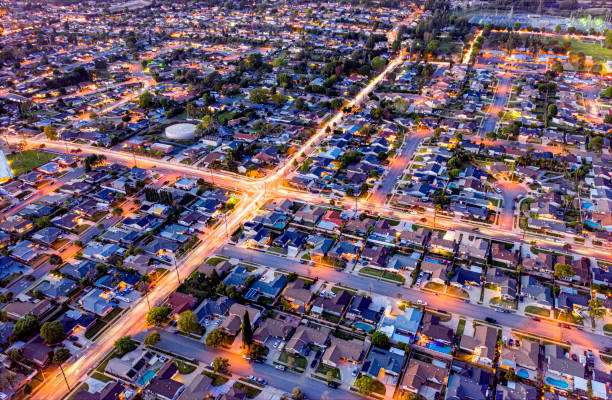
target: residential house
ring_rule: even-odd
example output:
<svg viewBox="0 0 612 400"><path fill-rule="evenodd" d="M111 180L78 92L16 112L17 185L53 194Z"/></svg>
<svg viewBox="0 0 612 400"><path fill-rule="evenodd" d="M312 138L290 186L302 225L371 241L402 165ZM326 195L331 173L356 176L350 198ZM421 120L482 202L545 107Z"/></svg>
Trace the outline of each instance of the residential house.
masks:
<svg viewBox="0 0 612 400"><path fill-rule="evenodd" d="M263 280L263 278L254 282L244 295L245 299L253 301L258 301L260 297L265 297L271 299L275 299L286 285L287 281L286 275L282 274L278 274L270 280Z"/></svg>
<svg viewBox="0 0 612 400"><path fill-rule="evenodd" d="M268 318L254 331L253 338L256 343L263 344L270 338L277 339L286 340L293 331L294 327L290 324L285 321L277 319L272 318Z"/></svg>
<svg viewBox="0 0 612 400"><path fill-rule="evenodd" d="M191 295L179 292L173 292L168 298L166 302L166 306L171 307L173 315L177 316L186 311L190 310L197 304L198 300L197 298Z"/></svg>
<svg viewBox="0 0 612 400"><path fill-rule="evenodd" d="M322 363L333 368L337 368L340 362L358 363L362 357L364 345L363 341L356 339L346 340L334 337L332 337L330 344L326 349L321 359Z"/></svg>
<svg viewBox="0 0 612 400"><path fill-rule="evenodd" d="M513 369L516 371L520 368L529 370L534 372L538 370L539 343L532 340L522 339L521 345L517 347L510 347L506 346L502 347L500 355L500 367L508 369Z"/></svg>
<svg viewBox="0 0 612 400"><path fill-rule="evenodd" d="M106 291L98 288L94 288L80 297L78 301L79 304L82 309L89 313L103 317L107 315L115 308L115 304L111 300L111 295Z"/></svg>
<svg viewBox="0 0 612 400"><path fill-rule="evenodd" d="M491 380L491 375L480 368L470 367L462 369L461 373L451 375L447 388L446 395L446 400L463 400L467 399L474 400L487 400L487 393Z"/></svg>
<svg viewBox="0 0 612 400"><path fill-rule="evenodd" d="M291 307L299 311L304 312L308 304L312 297L312 293L309 287L303 279L297 278L296 280L288 284L283 294L284 299L291 305Z"/></svg>
<svg viewBox="0 0 612 400"><path fill-rule="evenodd" d="M551 309L554 305L550 287L546 286L542 284L533 277L528 275L523 275L521 278L521 290L520 295L529 298L534 304L532 305Z"/></svg>
<svg viewBox="0 0 612 400"><path fill-rule="evenodd" d="M424 397L427 392L429 394L434 393L433 398L437 398L436 394L441 392L448 380L448 369L442 366L436 365L412 358L408 364L399 386L401 393L409 393L415 395L420 395Z"/></svg>
<svg viewBox="0 0 612 400"><path fill-rule="evenodd" d="M410 344L413 340L418 331L423 314L419 309L408 307L396 316L384 316L377 328L378 331L384 333L392 342Z"/></svg>
<svg viewBox="0 0 612 400"><path fill-rule="evenodd" d="M377 323L380 318L381 314L380 310L373 309L374 305L371 298L365 296L357 295L354 296L348 309L345 315L346 319L351 320L360 320L371 323Z"/></svg>
<svg viewBox="0 0 612 400"><path fill-rule="evenodd" d="M323 326L316 328L309 327L301 324L296 330L292 337L290 338L285 347L288 352L302 355L308 352L311 344L319 347L326 347L331 331L331 329Z"/></svg>
<svg viewBox="0 0 612 400"><path fill-rule="evenodd" d="M181 394L186 389L183 383L171 378L178 372L178 368L173 360L168 360L164 365L149 382L146 388L146 392L163 400L177 400Z"/></svg>
<svg viewBox="0 0 612 400"><path fill-rule="evenodd" d="M472 362L486 366L491 366L495 357L495 353L497 345L497 339L498 329L487 325L478 325L475 328L473 337L465 335L462 336L459 346L461 349L472 353Z"/></svg>
<svg viewBox="0 0 612 400"><path fill-rule="evenodd" d="M422 326L419 335L421 340L439 342L449 346L452 345L454 338L454 333L452 329L445 326L440 323L441 321L439 316L431 313L425 313L422 319Z"/></svg>
<svg viewBox="0 0 612 400"><path fill-rule="evenodd" d="M349 304L351 300L352 296L350 293L344 290L339 290L335 296L327 297L317 297L313 302L311 308L311 312L316 315L322 315L325 313L331 314L337 316L341 316L346 308Z"/></svg>
<svg viewBox="0 0 612 400"><path fill-rule="evenodd" d="M488 284L493 284L499 288L502 299L511 301L516 298L517 290L517 281L513 278L506 274L504 272L501 268L491 267L487 269L486 280Z"/></svg>
<svg viewBox="0 0 612 400"><path fill-rule="evenodd" d="M369 376L375 379L385 375L395 376L399 376L404 361L405 351L393 347L389 350L384 350L376 347L372 347L364 362L361 370L362 374Z"/></svg>

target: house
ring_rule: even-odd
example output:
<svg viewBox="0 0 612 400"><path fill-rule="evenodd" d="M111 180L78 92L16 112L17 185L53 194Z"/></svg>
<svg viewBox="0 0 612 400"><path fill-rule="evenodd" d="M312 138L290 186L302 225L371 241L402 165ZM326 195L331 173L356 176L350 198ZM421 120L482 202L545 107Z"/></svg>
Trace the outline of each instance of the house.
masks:
<svg viewBox="0 0 612 400"><path fill-rule="evenodd" d="M330 238L323 236L315 234L308 235L307 242L306 242L309 248L309 251L312 258L322 257L326 255L334 242L334 240Z"/></svg>
<svg viewBox="0 0 612 400"><path fill-rule="evenodd" d="M63 233L61 229L52 226L48 226L32 234L32 240L36 241L43 244L47 246L51 246L54 242L60 238Z"/></svg>
<svg viewBox="0 0 612 400"><path fill-rule="evenodd" d="M518 253L513 252L507 249L502 243L492 242L491 247L491 256L492 260L505 264L508 268L514 268L517 266L519 259Z"/></svg>
<svg viewBox="0 0 612 400"><path fill-rule="evenodd" d="M422 326L419 335L421 340L439 342L449 346L453 343L454 333L452 329L445 326L440 323L441 321L439 316L431 313L425 313L422 319Z"/></svg>
<svg viewBox="0 0 612 400"><path fill-rule="evenodd" d="M6 312L8 317L17 320L23 318L26 314L30 314L34 315L38 319L39 319L52 308L52 304L48 300L45 299L41 300L35 300L32 302L27 302L17 301L10 303L4 307L4 311Z"/></svg>
<svg viewBox="0 0 612 400"><path fill-rule="evenodd" d="M320 207L313 207L309 205L306 205L296 213L293 220L299 223L305 223L313 227L325 213L324 209Z"/></svg>
<svg viewBox="0 0 612 400"><path fill-rule="evenodd" d="M506 386L499 383L496 388L496 400L529 400L538 398L538 392L537 388L525 384L521 382L508 381Z"/></svg>
<svg viewBox="0 0 612 400"><path fill-rule="evenodd" d="M262 344L266 342L269 338L277 339L286 340L293 330L295 328L290 324L281 320L272 318L268 318L254 331L253 338L256 343Z"/></svg>
<svg viewBox="0 0 612 400"><path fill-rule="evenodd" d="M472 353L472 362L487 366L491 366L495 357L495 353L497 345L497 339L498 329L487 325L478 325L475 328L473 337L465 335L462 336L459 347L463 350Z"/></svg>
<svg viewBox="0 0 612 400"><path fill-rule="evenodd" d="M303 279L298 278L289 284L288 284L283 294L284 299L295 309L304 311L307 305L312 297L312 293L309 287Z"/></svg>
<svg viewBox="0 0 612 400"><path fill-rule="evenodd" d="M584 378L585 367L581 363L572 360L568 357L566 357L566 353L564 349L556 345L552 344L553 345L545 345L545 357L547 365L547 375L551 375L556 378L572 380L576 377Z"/></svg>
<svg viewBox="0 0 612 400"><path fill-rule="evenodd" d="M399 244L404 247L415 247L421 249L425 247L429 238L431 232L427 229L422 227L418 227L416 231L411 230L413 229L404 230L400 233L399 238Z"/></svg>
<svg viewBox="0 0 612 400"><path fill-rule="evenodd" d="M225 330L229 334L233 336L237 334L240 329L244 315L248 312L250 321L252 326L256 325L261 315L261 310L247 305L243 305L238 303L233 303L230 307L228 311L228 316L221 324L218 328Z"/></svg>
<svg viewBox="0 0 612 400"><path fill-rule="evenodd" d="M521 278L521 296L527 297L533 301L533 305L551 309L554 305L550 287L543 285L533 277L528 275L523 275Z"/></svg>
<svg viewBox="0 0 612 400"><path fill-rule="evenodd" d="M321 359L322 363L336 369L341 361L345 362L356 363L360 361L363 353L364 342L357 339L348 340L332 337L330 344L326 349Z"/></svg>
<svg viewBox="0 0 612 400"><path fill-rule="evenodd" d="M437 283L444 285L446 283L447 275L447 265L445 261L427 257L422 260L421 265L421 270L423 273L430 274L430 281Z"/></svg>
<svg viewBox="0 0 612 400"><path fill-rule="evenodd" d="M222 296L215 300L213 300L208 298L204 300L196 310L195 314L201 324L203 323L205 319L212 319L216 317L220 317L225 315L229 310L231 306L235 303L235 301L226 296Z"/></svg>
<svg viewBox="0 0 612 400"><path fill-rule="evenodd" d="M446 384L448 379L448 369L443 367L412 358L408 364L399 386L400 391L404 393L410 393L416 395L421 394L423 397L425 393L440 393L442 389ZM434 398L438 397L434 394Z"/></svg>
<svg viewBox="0 0 612 400"><path fill-rule="evenodd" d="M394 376L399 376L404 361L405 351L393 347L389 350L384 350L376 347L372 347L364 362L361 370L362 374L367 375L375 379L376 379L382 374Z"/></svg>
<svg viewBox="0 0 612 400"><path fill-rule="evenodd" d="M537 371L538 367L539 343L526 339L522 339L521 345L518 347L503 347L500 354L500 365L502 368L518 370L518 368L527 369L531 371Z"/></svg>
<svg viewBox="0 0 612 400"><path fill-rule="evenodd" d="M305 354L310 347L311 344L319 347L326 347L331 332L331 328L325 327L314 328L303 325L298 327L293 335L286 344L285 348L288 352L302 355Z"/></svg>
<svg viewBox="0 0 612 400"><path fill-rule="evenodd" d="M348 241L338 241L334 247L328 252L328 256L334 259L346 262L351 262L356 260L360 251L360 247Z"/></svg>
<svg viewBox="0 0 612 400"><path fill-rule="evenodd" d="M77 282L71 279L60 277L56 275L48 274L44 281L35 288L46 296L52 299L57 300L61 300L65 298L69 293L78 287Z"/></svg>
<svg viewBox="0 0 612 400"><path fill-rule="evenodd" d="M191 295L179 292L174 292L167 298L166 305L172 309L172 314L177 316L185 311L190 310L197 304L198 300L197 298Z"/></svg>
<svg viewBox="0 0 612 400"><path fill-rule="evenodd" d="M445 238L446 234L443 232L435 231L431 236L429 244L430 249L435 252L445 252L454 254L456 245L455 241Z"/></svg>
<svg viewBox="0 0 612 400"><path fill-rule="evenodd" d="M247 291L244 296L245 299L254 301L258 301L261 296L266 297L271 299L275 299L285 286L287 282L286 274L279 274L274 277L270 280L263 280L263 278L253 283Z"/></svg>
<svg viewBox="0 0 612 400"><path fill-rule="evenodd" d="M219 400L246 400L247 398L247 393L241 390L231 387L227 393L223 394Z"/></svg>
<svg viewBox="0 0 612 400"><path fill-rule="evenodd" d="M41 368L44 367L50 363L53 350L52 348L47 346L44 342L40 335L36 335L35 337L21 347L21 354L23 358L27 361L36 365Z"/></svg>
<svg viewBox="0 0 612 400"><path fill-rule="evenodd" d="M251 275L245 267L239 264L234 270L229 273L227 277L223 281L223 283L228 286L232 285L238 288L244 288L244 283L247 277Z"/></svg>
<svg viewBox="0 0 612 400"><path fill-rule="evenodd" d="M87 293L83 295L79 298L78 302L82 309L89 313L103 317L109 314L116 306L111 302L111 297L107 291L97 288L93 288Z"/></svg>
<svg viewBox="0 0 612 400"><path fill-rule="evenodd" d="M61 274L67 275L79 281L89 277L94 278L97 274L95 266L97 264L89 260L80 260L74 264L65 264L60 270Z"/></svg>
<svg viewBox="0 0 612 400"><path fill-rule="evenodd" d="M113 381L107 384L101 391L92 393L84 389L79 391L74 395L73 400L116 400L121 399L125 389L122 383Z"/></svg>
<svg viewBox="0 0 612 400"><path fill-rule="evenodd" d="M78 328L84 331L91 327L95 323L97 319L90 315L81 312L77 310L70 309L60 316L59 320L63 328L65 335L71 335L74 329Z"/></svg>
<svg viewBox="0 0 612 400"><path fill-rule="evenodd" d="M201 400L207 398L211 389L213 380L206 375L202 374L198 374L189 384L185 389L180 395L178 399L181 400Z"/></svg>
<svg viewBox="0 0 612 400"><path fill-rule="evenodd" d="M586 296L579 293L569 293L562 290L557 299L557 308L562 310L579 312L588 309L589 305L588 304L589 299Z"/></svg>
<svg viewBox="0 0 612 400"><path fill-rule="evenodd" d="M487 283L492 284L498 287L500 291L502 299L507 300L513 300L516 298L517 290L517 283L516 279L512 278L504 273L502 269L494 267L489 267L487 271L486 279Z"/></svg>
<svg viewBox="0 0 612 400"><path fill-rule="evenodd" d="M344 310L349 304L351 300L352 296L350 293L344 290L341 290L336 293L336 295L330 298L326 297L317 297L314 301L311 307L311 312L316 315L322 315L326 313L332 314L337 316L341 316Z"/></svg>
<svg viewBox="0 0 612 400"><path fill-rule="evenodd" d="M372 309L373 305L371 297L357 295L354 296L348 309L345 315L346 319L353 320L361 320L372 323L377 323L380 318L381 313L380 310L376 310Z"/></svg>
<svg viewBox="0 0 612 400"><path fill-rule="evenodd" d="M466 285L475 286L479 286L481 281L481 275L482 271L481 268L472 265L469 269L460 267L455 268L455 273L450 280L450 284L457 287L468 286Z"/></svg>
<svg viewBox="0 0 612 400"><path fill-rule="evenodd" d="M183 383L172 379L173 376L178 372L178 368L173 360L168 360L164 366L160 369L146 387L146 391L156 397L163 400L177 400L182 392L186 389Z"/></svg>
<svg viewBox="0 0 612 400"><path fill-rule="evenodd" d="M109 261L116 255L124 250L116 244L110 243L103 244L99 242L90 242L87 246L82 252L82 256L91 260L96 261Z"/></svg>
<svg viewBox="0 0 612 400"><path fill-rule="evenodd" d="M364 265L368 265L377 268L387 268L387 258L388 252L387 247L380 245L379 246L371 247L370 246L363 248L360 259Z"/></svg>
<svg viewBox="0 0 612 400"><path fill-rule="evenodd" d="M458 255L466 259L470 259L487 260L488 253L489 247L489 241L485 240L481 238L476 239L476 240L465 243L462 242L459 246Z"/></svg>
<svg viewBox="0 0 612 400"><path fill-rule="evenodd" d="M7 322L0 322L0 345L6 345L11 337L15 325L14 323L10 321L5 321Z"/></svg>
<svg viewBox="0 0 612 400"><path fill-rule="evenodd" d="M474 400L486 400L487 398L486 394L490 384L491 378L490 374L479 368L471 367L467 367L462 370L461 373L451 375L447 388L446 395L446 400L463 400L467 399Z"/></svg>

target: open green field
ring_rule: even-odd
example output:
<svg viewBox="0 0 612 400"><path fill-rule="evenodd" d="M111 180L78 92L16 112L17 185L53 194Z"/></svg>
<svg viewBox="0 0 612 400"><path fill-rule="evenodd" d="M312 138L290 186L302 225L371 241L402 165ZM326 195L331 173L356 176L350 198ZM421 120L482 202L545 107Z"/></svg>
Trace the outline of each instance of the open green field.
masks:
<svg viewBox="0 0 612 400"><path fill-rule="evenodd" d="M13 154L8 154L7 159L14 175L16 176L29 171L42 165L57 157L57 154L38 150L27 150Z"/></svg>
<svg viewBox="0 0 612 400"><path fill-rule="evenodd" d="M585 54L586 57L591 56L594 61L604 62L602 61L612 60L612 50L607 48L603 47L598 43L583 42L576 39L570 39L571 45L570 50L572 55L576 55L581 52Z"/></svg>

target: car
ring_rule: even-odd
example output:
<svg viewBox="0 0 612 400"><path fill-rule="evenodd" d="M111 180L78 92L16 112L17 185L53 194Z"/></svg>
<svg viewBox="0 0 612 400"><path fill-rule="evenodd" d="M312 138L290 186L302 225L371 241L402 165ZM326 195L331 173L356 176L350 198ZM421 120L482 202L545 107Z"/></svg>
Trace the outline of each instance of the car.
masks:
<svg viewBox="0 0 612 400"><path fill-rule="evenodd" d="M470 300L469 299L465 299L464 302L466 303L470 303Z"/></svg>
<svg viewBox="0 0 612 400"><path fill-rule="evenodd" d="M354 368L356 369L353 369L352 374L352 376L357 376L358 372L358 368Z"/></svg>
<svg viewBox="0 0 612 400"><path fill-rule="evenodd" d="M302 264L307 264L307 261L305 260L300 260L299 263Z"/></svg>
<svg viewBox="0 0 612 400"><path fill-rule="evenodd" d="M311 266L315 266L315 262L314 261L310 261L309 265Z"/></svg>
<svg viewBox="0 0 612 400"><path fill-rule="evenodd" d="M491 323L495 324L497 323L496 319L489 317L485 317L485 321Z"/></svg>
<svg viewBox="0 0 612 400"><path fill-rule="evenodd" d="M279 341L276 341L273 345L274 348L277 348L280 343Z"/></svg>
<svg viewBox="0 0 612 400"><path fill-rule="evenodd" d="M497 187L493 190L495 190L495 192L499 193L497 194L501 193L501 189L498 187Z"/></svg>
<svg viewBox="0 0 612 400"><path fill-rule="evenodd" d="M316 365L318 360L315 358L311 361L310 368L314 368Z"/></svg>
<svg viewBox="0 0 612 400"><path fill-rule="evenodd" d="M514 344L514 343L513 339L508 339L508 346L513 346Z"/></svg>
<svg viewBox="0 0 612 400"><path fill-rule="evenodd" d="M541 321L539 317L534 317L536 316L532 317L532 320L540 322L538 321Z"/></svg>
<svg viewBox="0 0 612 400"><path fill-rule="evenodd" d="M257 379L258 383L259 383L263 385L267 385L268 383L265 379L259 378Z"/></svg>
<svg viewBox="0 0 612 400"><path fill-rule="evenodd" d="M259 364L263 364L263 360L259 359L255 359L251 361L254 361L252 362Z"/></svg>
<svg viewBox="0 0 612 400"><path fill-rule="evenodd" d="M418 301L417 299L417 304L418 304L422 305L427 306L427 302L424 301L420 299Z"/></svg>
<svg viewBox="0 0 612 400"><path fill-rule="evenodd" d="M475 232L479 232L479 227L475 227L471 229L473 230L471 231Z"/></svg>
<svg viewBox="0 0 612 400"><path fill-rule="evenodd" d="M246 355L243 355L242 357L247 360L251 360L251 358Z"/></svg>
<svg viewBox="0 0 612 400"><path fill-rule="evenodd" d="M256 380L256 378L254 376L250 375L248 375L247 378L249 380Z"/></svg>
<svg viewBox="0 0 612 400"><path fill-rule="evenodd" d="M285 371L286 367L283 365L275 365L275 368L282 371Z"/></svg>
<svg viewBox="0 0 612 400"><path fill-rule="evenodd" d="M72 341L78 342L79 338L77 336L73 335L69 336L69 339Z"/></svg>
<svg viewBox="0 0 612 400"><path fill-rule="evenodd" d="M328 387L335 389L339 388L338 387L338 384L335 382L328 382Z"/></svg>
<svg viewBox="0 0 612 400"><path fill-rule="evenodd" d="M576 354L572 354L571 357L572 360L576 362L578 361L578 358Z"/></svg>

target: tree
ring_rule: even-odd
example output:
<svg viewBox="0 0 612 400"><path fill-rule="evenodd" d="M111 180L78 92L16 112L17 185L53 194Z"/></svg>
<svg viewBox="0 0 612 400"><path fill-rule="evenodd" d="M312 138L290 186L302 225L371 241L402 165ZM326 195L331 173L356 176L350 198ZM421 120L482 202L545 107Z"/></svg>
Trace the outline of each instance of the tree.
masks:
<svg viewBox="0 0 612 400"><path fill-rule="evenodd" d="M49 322L45 322L42 326L40 330L40 334L42 338L45 342L53 344L58 342L64 338L64 330L62 325L59 320Z"/></svg>
<svg viewBox="0 0 612 400"><path fill-rule="evenodd" d="M178 327L181 331L189 334L198 332L200 327L197 319L195 315L192 310L188 310L180 314L179 318L177 323Z"/></svg>
<svg viewBox="0 0 612 400"><path fill-rule="evenodd" d="M510 368L504 375L504 376L506 380L514 382L518 380L518 377L513 368Z"/></svg>
<svg viewBox="0 0 612 400"><path fill-rule="evenodd" d="M333 372L330 370L328 370L326 374L326 379L328 383L330 383L334 381L334 379Z"/></svg>
<svg viewBox="0 0 612 400"><path fill-rule="evenodd" d="M69 350L65 348L58 348L53 354L53 363L59 366L63 376L66 384L68 388L68 390L71 390L63 369L62 365L69 359L71 355Z"/></svg>
<svg viewBox="0 0 612 400"><path fill-rule="evenodd" d="M587 144L587 148L590 150L596 151L600 151L602 149L603 145L603 137L601 136L594 136L596 137L591 138Z"/></svg>
<svg viewBox="0 0 612 400"><path fill-rule="evenodd" d="M554 32L558 34L560 33L562 29L560 25L556 25L554 29L556 31Z"/></svg>
<svg viewBox="0 0 612 400"><path fill-rule="evenodd" d="M556 278L563 279L567 279L571 278L576 275L575 274L571 266L567 264L557 263L554 267L554 275Z"/></svg>
<svg viewBox="0 0 612 400"><path fill-rule="evenodd" d="M220 329L218 328L210 332L206 337L205 343L207 346L214 347L219 347L225 342L226 338L226 333Z"/></svg>
<svg viewBox="0 0 612 400"><path fill-rule="evenodd" d="M561 62L557 60L555 60L554 64L553 62L552 70L557 73L562 73L564 70L563 66Z"/></svg>
<svg viewBox="0 0 612 400"><path fill-rule="evenodd" d="M230 364L228 359L226 358L220 357L216 357L213 361L213 370L218 373L226 373L229 368Z"/></svg>
<svg viewBox="0 0 612 400"><path fill-rule="evenodd" d="M553 117L557 115L558 110L556 105L554 104L550 104L548 108L548 117Z"/></svg>
<svg viewBox="0 0 612 400"><path fill-rule="evenodd" d="M365 396L369 396L372 392L374 388L375 383L374 379L366 375L362 375L362 376L356 379L354 383L354 385L359 391L359 393Z"/></svg>
<svg viewBox="0 0 612 400"><path fill-rule="evenodd" d="M149 108L153 103L153 98L152 94L148 91L144 91L139 97L139 106L142 108Z"/></svg>
<svg viewBox="0 0 612 400"><path fill-rule="evenodd" d="M131 336L127 335L120 338L115 341L114 344L115 349L121 357L127 353L133 350L137 347L135 343L132 341Z"/></svg>
<svg viewBox="0 0 612 400"><path fill-rule="evenodd" d="M121 216L123 213L123 209L121 207L117 206L113 208L112 213L115 216Z"/></svg>
<svg viewBox="0 0 612 400"><path fill-rule="evenodd" d="M251 345L253 342L253 336L252 327L250 321L250 317L247 311L246 310L243 317L242 326L242 341L243 347L248 349Z"/></svg>
<svg viewBox="0 0 612 400"><path fill-rule="evenodd" d="M294 400L303 400L304 398L304 394L300 387L295 387L292 391L292 397L290 397Z"/></svg>
<svg viewBox="0 0 612 400"><path fill-rule="evenodd" d="M159 332L155 331L145 337L144 342L145 345L154 346L161 340L161 336L160 336Z"/></svg>
<svg viewBox="0 0 612 400"><path fill-rule="evenodd" d="M387 64L387 60L386 58L377 56L373 59L372 60L370 64L371 68L378 72L381 72L385 68Z"/></svg>
<svg viewBox="0 0 612 400"><path fill-rule="evenodd" d="M47 139L52 140L56 140L58 137L57 133L57 129L53 126L49 125L50 126L46 126L43 131Z"/></svg>
<svg viewBox="0 0 612 400"><path fill-rule="evenodd" d="M389 349L390 347L389 339L388 338L384 333L380 332L375 332L372 336L372 344L377 347L383 349Z"/></svg>
<svg viewBox="0 0 612 400"><path fill-rule="evenodd" d="M61 257L59 255L55 254L51 254L49 257L49 263L52 265L60 265L63 261Z"/></svg>
<svg viewBox="0 0 612 400"><path fill-rule="evenodd" d="M147 324L152 325L160 325L166 321L170 313L171 309L167 307L154 307L147 313L146 320Z"/></svg>
<svg viewBox="0 0 612 400"><path fill-rule="evenodd" d="M23 340L29 338L33 334L39 329L39 323L37 318L31 313L27 313L15 323L12 334L16 339Z"/></svg>
<svg viewBox="0 0 612 400"><path fill-rule="evenodd" d="M589 306L589 310L588 311L591 318L596 321L600 319L603 319L605 315L605 309L603 308L603 304L602 300L596 297L595 297L588 301Z"/></svg>

